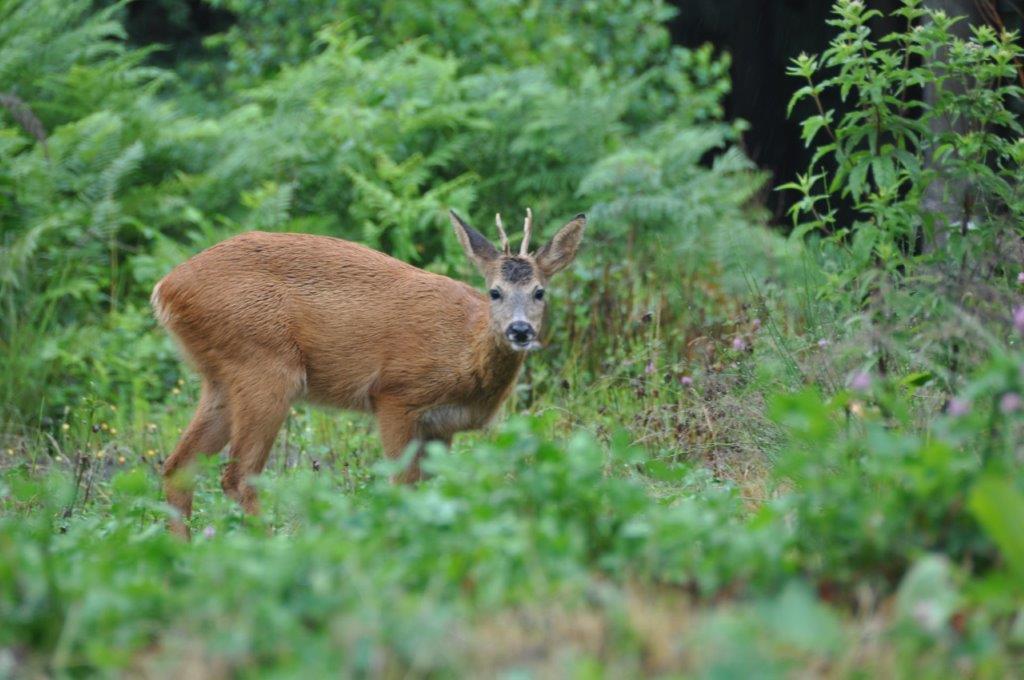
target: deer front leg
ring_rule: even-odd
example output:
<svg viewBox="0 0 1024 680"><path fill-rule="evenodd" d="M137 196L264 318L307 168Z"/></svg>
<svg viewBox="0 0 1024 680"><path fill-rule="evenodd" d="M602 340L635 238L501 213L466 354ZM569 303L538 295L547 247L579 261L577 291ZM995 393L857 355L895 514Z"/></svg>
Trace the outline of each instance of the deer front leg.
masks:
<svg viewBox="0 0 1024 680"><path fill-rule="evenodd" d="M417 440L417 416L404 405L391 402L384 402L377 405L376 416L381 439L385 455L392 459L398 459L403 455L410 444ZM422 452L422 445L419 445L413 459L405 470L393 476L392 481L396 483L410 484L419 481L422 476L419 463Z"/></svg>

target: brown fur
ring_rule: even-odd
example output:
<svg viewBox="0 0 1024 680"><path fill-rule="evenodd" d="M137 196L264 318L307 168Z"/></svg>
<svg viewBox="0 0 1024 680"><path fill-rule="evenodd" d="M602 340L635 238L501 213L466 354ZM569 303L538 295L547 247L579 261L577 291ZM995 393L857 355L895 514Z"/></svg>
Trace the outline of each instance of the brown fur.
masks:
<svg viewBox="0 0 1024 680"><path fill-rule="evenodd" d="M435 440L450 443L455 432L482 427L491 419L512 388L525 356L507 342L487 296L460 282L412 266L358 244L332 238L298 234L248 232L215 245L175 268L153 289L152 303L158 319L177 340L187 358L202 376L202 395L195 415L164 467L165 494L182 516L171 523L174 532L188 536L184 521L191 513L192 489L182 471L200 454L215 454L230 441L230 460L222 475L222 488L252 514L259 510L256 495L246 480L262 471L277 433L292 403L298 400L375 414L386 455L397 458L414 442L419 444L413 463L397 479L408 483L420 478L419 460L424 442ZM500 273L501 260L476 241L478 252L467 251L490 282Z"/></svg>

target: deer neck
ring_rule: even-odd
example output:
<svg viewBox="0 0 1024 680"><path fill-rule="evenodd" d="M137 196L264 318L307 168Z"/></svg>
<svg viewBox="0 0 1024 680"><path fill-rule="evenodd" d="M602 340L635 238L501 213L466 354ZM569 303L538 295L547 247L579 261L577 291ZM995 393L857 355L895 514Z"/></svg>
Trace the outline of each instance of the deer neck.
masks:
<svg viewBox="0 0 1024 680"><path fill-rule="evenodd" d="M503 401L514 384L525 358L525 353L516 351L509 347L506 341L492 330L489 313L478 322L474 335L473 360L472 370L474 382L478 387L483 401L499 404Z"/></svg>

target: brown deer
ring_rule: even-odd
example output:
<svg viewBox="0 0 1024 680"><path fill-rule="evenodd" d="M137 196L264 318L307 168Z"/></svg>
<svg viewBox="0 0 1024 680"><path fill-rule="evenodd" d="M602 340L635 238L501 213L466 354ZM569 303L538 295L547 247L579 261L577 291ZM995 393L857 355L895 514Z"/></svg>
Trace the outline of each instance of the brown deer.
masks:
<svg viewBox="0 0 1024 680"><path fill-rule="evenodd" d="M259 512L256 493L247 480L263 470L273 443L292 403L297 400L374 414L386 456L396 458L415 443L413 461L395 481L414 482L421 477L419 459L428 440L449 443L456 432L484 427L511 391L526 353L536 348L546 303L545 288L551 276L571 263L579 249L586 219L580 213L533 255L528 251L533 215L527 210L521 249L513 255L499 215L500 250L452 211L451 222L466 254L483 275L489 292L485 295L458 281L418 268L358 244L334 238L300 234L248 232L219 243L178 266L155 286L151 300L157 319L170 332L203 380L197 411L163 469L165 496L180 515L171 521L172 531L187 537L193 492L184 470L199 454L217 454L230 440L230 459L222 474L221 487L249 513Z"/></svg>

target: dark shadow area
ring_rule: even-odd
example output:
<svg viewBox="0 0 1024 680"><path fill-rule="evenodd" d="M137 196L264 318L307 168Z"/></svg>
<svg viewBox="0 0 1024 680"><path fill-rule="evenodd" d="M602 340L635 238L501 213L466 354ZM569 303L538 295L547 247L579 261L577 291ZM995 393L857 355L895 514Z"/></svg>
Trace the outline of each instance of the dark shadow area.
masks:
<svg viewBox="0 0 1024 680"><path fill-rule="evenodd" d="M234 14L225 10L216 8L201 0L142 0L128 3L124 20L131 43L141 46L156 44L164 47L150 58L156 64L167 67L173 66L185 55L199 54L202 49L202 41L205 37L226 31L235 21Z"/></svg>
<svg viewBox="0 0 1024 680"><path fill-rule="evenodd" d="M833 33L826 22L831 12L831 3L820 0L674 0L679 13L668 25L675 44L692 47L708 43L731 55L732 89L725 102L727 118L744 118L751 126L744 138L745 150L759 166L771 172L773 186L789 181L798 173L806 170L811 155L800 140L800 121L812 112L808 103L801 104L789 118L786 111L791 96L803 83L785 74L791 60L801 53L820 53L825 50ZM772 191L764 198L776 222L785 222L789 198L778 192ZM883 0L876 3L880 10L887 11L899 3L895 0ZM840 101L825 101L827 107L841 107ZM879 25L877 29L884 32L888 27Z"/></svg>

